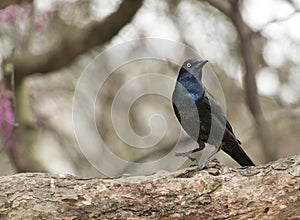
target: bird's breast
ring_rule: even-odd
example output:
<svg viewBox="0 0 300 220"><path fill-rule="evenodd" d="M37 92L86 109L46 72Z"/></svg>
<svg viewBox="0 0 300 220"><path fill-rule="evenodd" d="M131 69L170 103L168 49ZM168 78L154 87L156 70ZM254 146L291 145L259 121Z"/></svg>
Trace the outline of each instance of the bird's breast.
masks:
<svg viewBox="0 0 300 220"><path fill-rule="evenodd" d="M200 120L198 110L194 96L186 92L181 92L175 89L172 98L176 114L176 115L182 126L188 135L190 135L193 139L197 141L198 139L200 128Z"/></svg>

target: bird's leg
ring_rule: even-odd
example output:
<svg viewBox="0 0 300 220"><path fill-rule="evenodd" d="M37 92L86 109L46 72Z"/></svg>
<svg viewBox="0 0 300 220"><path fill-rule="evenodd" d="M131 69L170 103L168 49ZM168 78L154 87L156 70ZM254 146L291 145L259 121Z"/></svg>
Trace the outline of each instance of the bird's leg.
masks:
<svg viewBox="0 0 300 220"><path fill-rule="evenodd" d="M198 169L201 170L204 168L207 163L214 159L215 154L219 151L219 148L214 146L215 145L210 145L208 144L204 149L201 156L198 166Z"/></svg>
<svg viewBox="0 0 300 220"><path fill-rule="evenodd" d="M197 152L201 150L198 148L185 152L175 152L175 156L186 157L190 159L192 161L197 161L197 159L191 156L191 154Z"/></svg>
<svg viewBox="0 0 300 220"><path fill-rule="evenodd" d="M193 157L191 157L191 153L192 154L196 152L198 152L204 149L205 145L205 143L203 142L199 142L198 146L199 147L192 150L185 152L180 152L182 153L175 152L175 156L187 157L192 161L196 161L197 163L197 159Z"/></svg>

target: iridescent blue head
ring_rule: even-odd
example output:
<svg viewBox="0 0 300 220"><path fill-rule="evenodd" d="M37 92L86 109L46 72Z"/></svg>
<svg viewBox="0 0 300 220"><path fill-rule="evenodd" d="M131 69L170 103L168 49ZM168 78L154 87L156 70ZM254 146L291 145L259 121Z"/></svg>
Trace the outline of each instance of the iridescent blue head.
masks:
<svg viewBox="0 0 300 220"><path fill-rule="evenodd" d="M178 79L177 77L177 82L184 86L188 92L187 96L188 95L195 101L202 98L205 92L205 86L201 83L202 77L202 70L203 66L209 61L206 60L188 59L183 64L179 72Z"/></svg>

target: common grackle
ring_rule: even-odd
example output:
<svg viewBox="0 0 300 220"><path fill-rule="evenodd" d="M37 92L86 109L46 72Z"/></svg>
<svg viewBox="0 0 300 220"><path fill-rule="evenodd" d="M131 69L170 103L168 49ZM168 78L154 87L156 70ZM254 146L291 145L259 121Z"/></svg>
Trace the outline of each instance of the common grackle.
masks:
<svg viewBox="0 0 300 220"><path fill-rule="evenodd" d="M241 147L241 143L234 134L231 126L223 112L210 93L206 89L202 81L202 67L209 61L205 60L189 59L183 63L178 75L174 91L172 97L173 106L176 116L186 133L199 143L199 148L190 152L182 153L182 155L189 156L189 154L201 149L203 152L199 164L200 169L204 168L207 162L211 161L216 153L221 149L230 156L242 166L254 166L254 164ZM208 143L207 147L204 143Z"/></svg>

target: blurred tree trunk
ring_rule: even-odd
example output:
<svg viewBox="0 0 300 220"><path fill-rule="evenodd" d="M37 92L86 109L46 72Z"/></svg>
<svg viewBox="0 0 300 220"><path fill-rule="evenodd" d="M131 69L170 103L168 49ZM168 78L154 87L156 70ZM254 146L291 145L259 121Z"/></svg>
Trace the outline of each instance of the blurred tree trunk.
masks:
<svg viewBox="0 0 300 220"><path fill-rule="evenodd" d="M31 173L0 177L0 219L7 219L133 219L223 219L298 219L300 211L300 155L277 161L260 167L238 168L220 167L215 163L210 163L206 170L196 172L191 168L174 172L160 172L152 176L124 177L113 179L78 179L73 176L63 175L53 175L42 173Z"/></svg>
<svg viewBox="0 0 300 220"><path fill-rule="evenodd" d="M10 158L18 173L19 172L28 172L33 171L38 172L47 171L42 164L42 161L38 159L34 149L38 135L38 127L36 121L32 112L31 104L29 100L29 95L25 85L25 81L16 87L16 106L19 106L16 109L16 116L18 125L13 135L12 142L13 147L9 150L7 150L8 155Z"/></svg>
<svg viewBox="0 0 300 220"><path fill-rule="evenodd" d="M6 8L7 7L11 5L20 4L31 3L34 1L32 0L9 0L11 1L4 0L0 0L0 9Z"/></svg>
<svg viewBox="0 0 300 220"><path fill-rule="evenodd" d="M136 13L143 4L143 0L131 0L129 1L122 1L118 9L101 21L94 22L81 29L69 25L60 20L62 27L60 35L61 37L53 47L43 53L37 55L26 52L20 53L16 52L10 57L3 60L2 67L3 72L7 73L9 69L13 66L13 74L15 78L15 90L16 106L15 115L16 120L19 125L15 130L13 138L14 144L13 148L6 150L16 168L17 172L46 171L42 164L40 159L36 157L34 150L37 139L37 133L38 131L37 124L34 118L25 85L26 80L30 75L38 73L48 74L52 72L69 66L81 55L98 46L101 46L108 42L126 25L130 23ZM27 3L32 3L32 1L21 0L8 2L0 1L0 9L14 4Z"/></svg>
<svg viewBox="0 0 300 220"><path fill-rule="evenodd" d="M213 7L217 9L225 15L231 20L233 25L236 29L238 36L239 43L239 47L241 51L241 56L245 71L244 77L245 97L248 108L253 118L256 125L256 132L261 144L265 157L265 161L271 161L277 159L277 154L276 149L273 145L274 140L272 139L277 138L271 135L270 127L264 116L262 108L260 103L259 98L255 75L259 69L259 65L258 58L263 51L256 51L253 42L253 37L260 35L254 32L244 21L240 9L240 2L242 1L236 0L225 1L211 0L201 0L209 3Z"/></svg>

